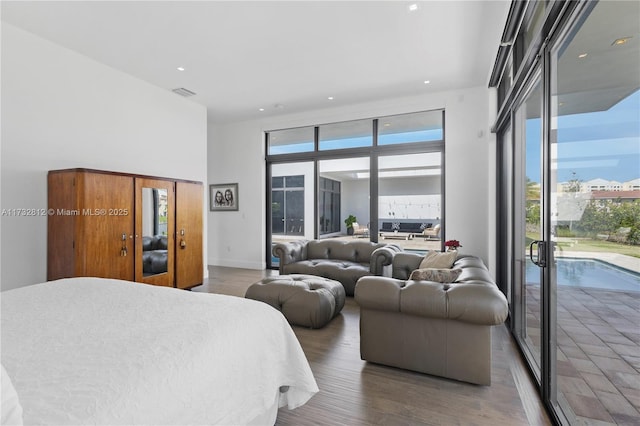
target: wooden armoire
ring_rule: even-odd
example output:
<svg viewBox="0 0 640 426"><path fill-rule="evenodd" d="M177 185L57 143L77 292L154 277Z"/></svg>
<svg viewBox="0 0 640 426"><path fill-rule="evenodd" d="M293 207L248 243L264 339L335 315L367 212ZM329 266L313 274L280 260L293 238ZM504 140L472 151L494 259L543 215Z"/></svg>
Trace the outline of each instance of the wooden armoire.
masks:
<svg viewBox="0 0 640 426"><path fill-rule="evenodd" d="M203 184L199 182L88 169L51 170L48 174L48 253L47 280L85 276L120 279L185 289L200 285L203 279Z"/></svg>

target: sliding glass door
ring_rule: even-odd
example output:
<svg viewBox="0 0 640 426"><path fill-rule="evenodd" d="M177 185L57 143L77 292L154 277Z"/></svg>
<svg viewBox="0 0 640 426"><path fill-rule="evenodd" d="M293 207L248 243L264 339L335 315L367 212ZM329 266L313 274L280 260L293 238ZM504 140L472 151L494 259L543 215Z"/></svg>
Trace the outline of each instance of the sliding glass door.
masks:
<svg viewBox="0 0 640 426"><path fill-rule="evenodd" d="M510 283L511 319L512 331L540 388L542 398L557 422L563 424L640 424L639 384L640 324L640 43L640 2L601 1L587 2L546 3L553 8L547 16L549 20L536 31L554 31L533 36L532 52L517 52L516 74L520 76L511 91L502 97L508 101L508 114L499 119L499 220L508 222L498 233L499 242L498 254L505 262L498 275ZM543 2L527 3L534 8ZM528 28L526 22L518 37Z"/></svg>
<svg viewBox="0 0 640 426"><path fill-rule="evenodd" d="M640 357L640 235L633 236L640 228L640 130L640 51L638 40L630 36L640 32L640 8L637 2L601 2L596 4L581 25L573 27L558 37L549 53L550 109L550 234L554 249L550 254L550 287L553 291L549 311L558 313L553 328L558 340L550 352L556 371L550 370L549 398L571 424L640 424L640 370L638 361Z"/></svg>

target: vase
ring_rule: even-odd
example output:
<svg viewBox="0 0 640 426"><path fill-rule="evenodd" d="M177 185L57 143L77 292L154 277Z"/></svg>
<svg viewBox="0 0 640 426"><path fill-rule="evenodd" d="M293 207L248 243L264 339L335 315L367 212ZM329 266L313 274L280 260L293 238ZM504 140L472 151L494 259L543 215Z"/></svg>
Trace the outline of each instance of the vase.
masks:
<svg viewBox="0 0 640 426"><path fill-rule="evenodd" d="M457 251L457 247L448 246L446 251L449 252L453 251Z"/></svg>

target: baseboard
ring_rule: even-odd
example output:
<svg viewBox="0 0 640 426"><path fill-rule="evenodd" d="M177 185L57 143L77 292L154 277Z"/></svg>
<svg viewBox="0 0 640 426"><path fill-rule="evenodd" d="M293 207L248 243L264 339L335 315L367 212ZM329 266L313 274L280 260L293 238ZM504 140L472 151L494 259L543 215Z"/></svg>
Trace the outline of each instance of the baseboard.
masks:
<svg viewBox="0 0 640 426"><path fill-rule="evenodd" d="M219 266L237 268L247 269L262 270L266 269L266 261L258 262L235 259L215 259L209 259L208 265Z"/></svg>

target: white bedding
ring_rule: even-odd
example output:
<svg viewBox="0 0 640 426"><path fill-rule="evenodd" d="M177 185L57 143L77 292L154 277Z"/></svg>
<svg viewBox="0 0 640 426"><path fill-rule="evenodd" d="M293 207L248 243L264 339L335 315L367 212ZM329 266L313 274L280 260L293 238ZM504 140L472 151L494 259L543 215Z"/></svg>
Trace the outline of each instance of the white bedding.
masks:
<svg viewBox="0 0 640 426"><path fill-rule="evenodd" d="M1 292L1 360L13 383L22 406L24 424L109 424L244 424L261 415L279 398L279 405L292 409L305 403L318 389L306 358L292 330L281 313L264 303L235 297L191 292L124 281L93 278L72 278ZM278 394L280 386L289 386L288 391Z"/></svg>

